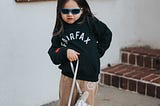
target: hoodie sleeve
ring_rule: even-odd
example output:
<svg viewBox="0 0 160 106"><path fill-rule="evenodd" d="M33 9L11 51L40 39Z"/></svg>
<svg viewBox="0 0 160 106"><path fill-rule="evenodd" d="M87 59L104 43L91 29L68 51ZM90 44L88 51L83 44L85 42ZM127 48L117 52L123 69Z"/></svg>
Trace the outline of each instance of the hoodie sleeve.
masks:
<svg viewBox="0 0 160 106"><path fill-rule="evenodd" d="M52 45L51 46L48 51L48 53L53 63L57 65L62 63L67 57L66 54L67 48L66 47L62 47L60 43L61 43L60 38L59 36L53 36L51 40Z"/></svg>
<svg viewBox="0 0 160 106"><path fill-rule="evenodd" d="M109 48L112 38L112 33L108 27L102 22L97 19L95 19L94 22L94 30L95 28L94 33L96 37L98 42L97 43L99 56L102 57L107 49Z"/></svg>

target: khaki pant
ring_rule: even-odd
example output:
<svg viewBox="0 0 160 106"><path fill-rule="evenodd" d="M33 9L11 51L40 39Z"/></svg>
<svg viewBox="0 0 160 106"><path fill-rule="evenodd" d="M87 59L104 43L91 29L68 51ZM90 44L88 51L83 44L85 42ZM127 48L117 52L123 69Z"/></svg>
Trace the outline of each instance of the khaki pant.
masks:
<svg viewBox="0 0 160 106"><path fill-rule="evenodd" d="M61 75L60 84L59 90L60 92L59 91L60 106L68 106L69 97L71 89L72 83L72 78L68 77L64 75ZM90 105L93 106L94 106L94 101L98 88L98 83L96 82L91 82L80 80L78 80L79 85L82 91L82 92L87 91L89 92L89 97L88 97L86 102ZM71 106L75 106L73 105L75 104L77 99L79 98L79 94L75 83L75 87L74 92L72 97Z"/></svg>

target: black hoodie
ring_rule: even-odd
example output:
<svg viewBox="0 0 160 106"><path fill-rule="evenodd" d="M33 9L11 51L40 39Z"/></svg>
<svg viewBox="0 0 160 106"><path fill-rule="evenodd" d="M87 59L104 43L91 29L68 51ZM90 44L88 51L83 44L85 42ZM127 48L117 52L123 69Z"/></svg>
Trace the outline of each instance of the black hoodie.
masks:
<svg viewBox="0 0 160 106"><path fill-rule="evenodd" d="M51 59L54 64L59 65L59 67L62 71L62 75L63 74L69 77L73 78L73 73L72 73L69 60L67 58L67 49L72 49L80 53L79 58L79 66L77 75L77 79L91 81L97 81L100 70L100 57L102 57L107 49L109 48L112 37L112 34L108 27L103 23L96 18L90 17L88 16L85 21L84 23L80 24L79 23L82 19L82 17L72 24L68 24L64 22L64 30L63 34L55 36L52 37L52 44L48 52L49 55ZM75 67L75 63L74 61L74 65Z"/></svg>

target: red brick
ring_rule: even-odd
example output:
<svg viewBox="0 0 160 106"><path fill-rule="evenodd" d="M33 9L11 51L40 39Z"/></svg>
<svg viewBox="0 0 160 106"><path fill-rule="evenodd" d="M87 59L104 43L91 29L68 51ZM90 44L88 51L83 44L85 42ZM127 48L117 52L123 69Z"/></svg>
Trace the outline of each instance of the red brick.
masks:
<svg viewBox="0 0 160 106"><path fill-rule="evenodd" d="M112 86L119 88L119 81L120 83L119 78L118 76L112 76Z"/></svg>
<svg viewBox="0 0 160 106"><path fill-rule="evenodd" d="M157 77L155 80L151 81L158 84L160 84L160 75L158 79Z"/></svg>
<svg viewBox="0 0 160 106"><path fill-rule="evenodd" d="M145 95L146 91L146 84L142 82L138 82L137 92L141 94Z"/></svg>
<svg viewBox="0 0 160 106"><path fill-rule="evenodd" d="M120 50L123 51L129 52L132 53L130 52L134 53L138 53L142 55L156 56L160 56L160 49L153 49L148 46L143 46L145 47L127 47Z"/></svg>
<svg viewBox="0 0 160 106"><path fill-rule="evenodd" d="M145 57L144 58L144 67L151 68L151 57L147 56Z"/></svg>
<svg viewBox="0 0 160 106"><path fill-rule="evenodd" d="M160 86L157 86L156 91L156 97L159 98L160 98Z"/></svg>
<svg viewBox="0 0 160 106"><path fill-rule="evenodd" d="M135 64L135 55L134 54L130 54L129 57L129 64L133 64L131 65Z"/></svg>
<svg viewBox="0 0 160 106"><path fill-rule="evenodd" d="M124 69L122 70L115 73L115 74L119 75L123 75L131 71L132 70Z"/></svg>
<svg viewBox="0 0 160 106"><path fill-rule="evenodd" d="M153 59L153 68L157 69L158 71L160 68L160 57L156 57L154 58Z"/></svg>
<svg viewBox="0 0 160 106"><path fill-rule="evenodd" d="M133 78L138 79L142 79L147 76L151 74L147 72L142 71L144 72L139 72L138 74L133 77Z"/></svg>
<svg viewBox="0 0 160 106"><path fill-rule="evenodd" d="M150 81L155 80L153 79L160 77L156 74L150 74L150 75L142 79L146 81Z"/></svg>
<svg viewBox="0 0 160 106"><path fill-rule="evenodd" d="M138 75L139 72L138 71L134 71L132 72L125 75L125 76L133 78L134 77L137 75Z"/></svg>
<svg viewBox="0 0 160 106"><path fill-rule="evenodd" d="M109 67L102 69L102 72L106 72L113 73L116 71L119 71L117 70L124 67L124 65L120 64L119 64L111 67Z"/></svg>
<svg viewBox="0 0 160 106"><path fill-rule="evenodd" d="M104 75L104 84L107 85L111 85L111 75L105 74Z"/></svg>
<svg viewBox="0 0 160 106"><path fill-rule="evenodd" d="M155 85L149 84L147 84L147 95L150 96L155 97L156 89L155 90Z"/></svg>
<svg viewBox="0 0 160 106"><path fill-rule="evenodd" d="M122 53L122 60L121 58L122 63L128 63L128 53Z"/></svg>
<svg viewBox="0 0 160 106"><path fill-rule="evenodd" d="M138 70L142 68L143 67L139 67L132 65L128 65L127 69L132 70Z"/></svg>
<svg viewBox="0 0 160 106"><path fill-rule="evenodd" d="M136 70L141 70L143 68L140 67L129 65L127 69L131 71L129 73L125 73L124 76L131 77L132 77L138 74L140 72Z"/></svg>
<svg viewBox="0 0 160 106"><path fill-rule="evenodd" d="M138 55L137 58L137 65L139 66L143 66L144 64L144 60L143 55Z"/></svg>
<svg viewBox="0 0 160 106"><path fill-rule="evenodd" d="M133 80L129 80L129 90L134 91L136 92L137 86L137 82Z"/></svg>
<svg viewBox="0 0 160 106"><path fill-rule="evenodd" d="M128 80L125 78L120 78L120 88L124 89L128 89Z"/></svg>
<svg viewBox="0 0 160 106"><path fill-rule="evenodd" d="M109 73L115 73L121 70L122 70L127 66L123 65L119 65L113 68L110 68L106 71Z"/></svg>

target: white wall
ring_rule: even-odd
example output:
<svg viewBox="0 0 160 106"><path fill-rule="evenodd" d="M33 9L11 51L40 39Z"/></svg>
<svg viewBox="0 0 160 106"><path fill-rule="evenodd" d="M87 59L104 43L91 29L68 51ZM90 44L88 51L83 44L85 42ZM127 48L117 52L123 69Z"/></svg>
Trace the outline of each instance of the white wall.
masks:
<svg viewBox="0 0 160 106"><path fill-rule="evenodd" d="M92 9L98 18L99 18L107 24L112 31L113 33L113 38L111 46L102 59L101 66L104 67L109 63L114 64L118 62L120 62L120 54L119 52L122 47L131 46L135 46L148 45L152 47L153 48L160 48L160 41L159 43L160 35L159 37L160 31L160 11L159 13L160 7L160 1L158 0L99 0L91 0L91 5Z"/></svg>
<svg viewBox="0 0 160 106"><path fill-rule="evenodd" d="M60 71L54 66L52 64L47 53L48 49L50 45L50 41L52 34L52 29L54 25L55 12L55 8L56 2L47 2L27 3L23 3L19 4L14 2L14 0L5 0L0 2L0 37L1 35L0 44L0 106L38 106L56 99L58 99L58 87L59 75Z"/></svg>
<svg viewBox="0 0 160 106"><path fill-rule="evenodd" d="M56 66L52 64L47 53L50 43L51 35L55 20L55 13L56 3L55 1L49 2L23 3L15 3L14 0L1 0L0 3L0 44L0 106L38 106L45 103L58 99L58 84L59 80L60 72ZM160 12L159 14L160 6L160 0L90 0L89 2L93 11L97 17L101 20L106 23L113 33L113 38L111 46L104 56L101 60L101 66L103 67L110 63L117 63L120 61L119 52L120 48L127 46L136 45L149 45L155 48L159 48L160 42L159 43L160 35L159 37L160 32L159 27L160 29Z"/></svg>

